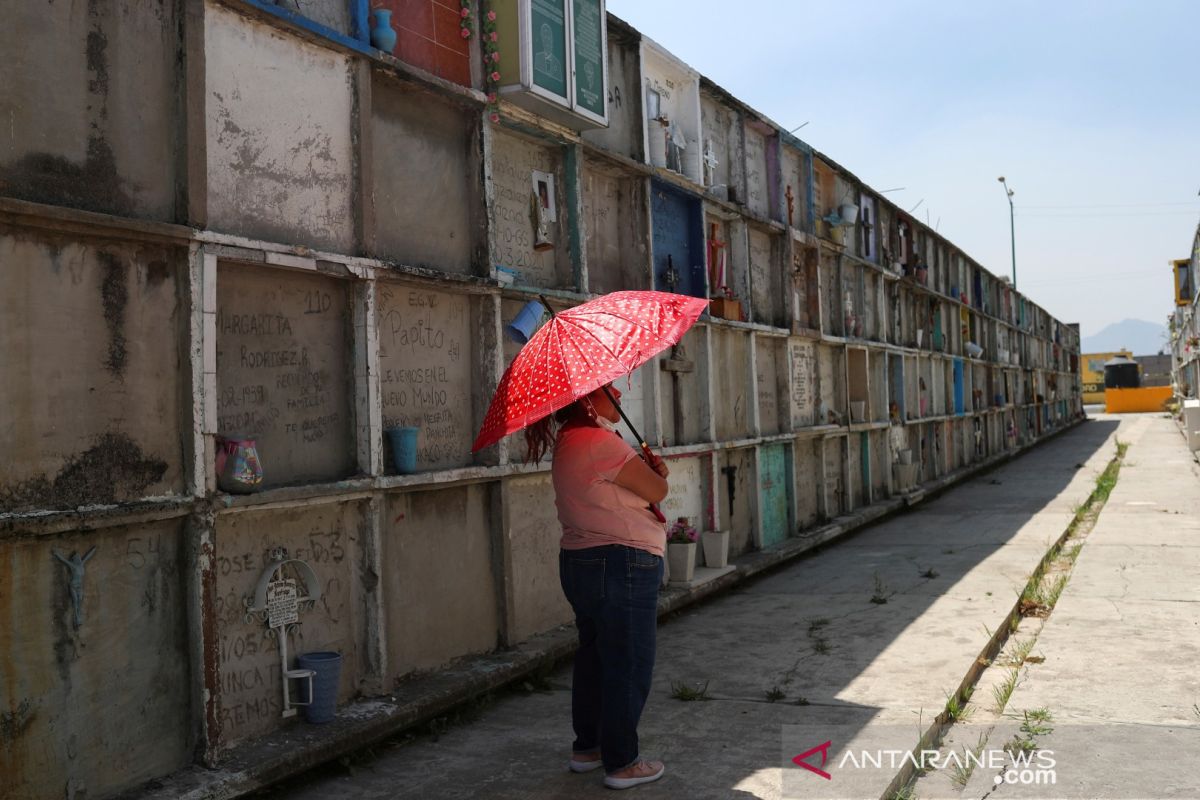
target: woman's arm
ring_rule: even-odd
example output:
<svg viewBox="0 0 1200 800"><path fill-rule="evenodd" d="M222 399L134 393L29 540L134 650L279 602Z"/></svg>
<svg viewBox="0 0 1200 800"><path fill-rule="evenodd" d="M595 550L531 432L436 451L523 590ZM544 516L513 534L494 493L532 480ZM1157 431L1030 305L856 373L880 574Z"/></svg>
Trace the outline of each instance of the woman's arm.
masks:
<svg viewBox="0 0 1200 800"><path fill-rule="evenodd" d="M614 479L614 483L627 489L650 503L658 503L666 497L669 489L665 474L667 471L660 458L654 457L657 469L653 468L640 458L632 458L623 466Z"/></svg>

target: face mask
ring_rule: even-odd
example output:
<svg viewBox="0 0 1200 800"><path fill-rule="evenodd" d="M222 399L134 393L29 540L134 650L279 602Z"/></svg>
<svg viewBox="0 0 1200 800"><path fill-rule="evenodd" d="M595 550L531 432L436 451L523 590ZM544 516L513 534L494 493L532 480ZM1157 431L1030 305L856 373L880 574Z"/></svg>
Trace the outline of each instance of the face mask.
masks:
<svg viewBox="0 0 1200 800"><path fill-rule="evenodd" d="M590 416L595 421L597 425L606 430L616 433L618 429L616 423L599 414L592 403L590 398L586 398L588 406L591 412Z"/></svg>

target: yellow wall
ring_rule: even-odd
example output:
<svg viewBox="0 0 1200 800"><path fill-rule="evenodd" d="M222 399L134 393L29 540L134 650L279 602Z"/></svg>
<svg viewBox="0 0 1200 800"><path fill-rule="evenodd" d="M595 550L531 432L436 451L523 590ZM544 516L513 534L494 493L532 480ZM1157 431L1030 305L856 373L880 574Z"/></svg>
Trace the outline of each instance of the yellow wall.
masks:
<svg viewBox="0 0 1200 800"><path fill-rule="evenodd" d="M1110 413L1156 412L1164 410L1165 404L1172 397L1173 389L1169 387L1146 387L1134 389L1109 389L1103 393L1106 405L1105 412Z"/></svg>
<svg viewBox="0 0 1200 800"><path fill-rule="evenodd" d="M1080 359L1082 391L1082 399L1085 404L1097 404L1105 402L1104 376L1104 363L1117 356L1133 358L1131 351L1114 351L1098 353L1081 354Z"/></svg>

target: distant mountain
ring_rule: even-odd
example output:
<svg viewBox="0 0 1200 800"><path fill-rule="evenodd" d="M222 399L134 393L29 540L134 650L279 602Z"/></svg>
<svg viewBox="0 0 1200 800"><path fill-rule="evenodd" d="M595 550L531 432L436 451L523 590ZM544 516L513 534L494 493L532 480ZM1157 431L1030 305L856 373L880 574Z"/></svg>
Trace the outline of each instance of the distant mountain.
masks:
<svg viewBox="0 0 1200 800"><path fill-rule="evenodd" d="M1127 319L1117 323L1110 324L1094 335L1083 337L1081 344L1083 353L1094 353L1115 351L1123 349L1131 350L1135 356L1156 354L1166 347L1166 326L1142 320Z"/></svg>

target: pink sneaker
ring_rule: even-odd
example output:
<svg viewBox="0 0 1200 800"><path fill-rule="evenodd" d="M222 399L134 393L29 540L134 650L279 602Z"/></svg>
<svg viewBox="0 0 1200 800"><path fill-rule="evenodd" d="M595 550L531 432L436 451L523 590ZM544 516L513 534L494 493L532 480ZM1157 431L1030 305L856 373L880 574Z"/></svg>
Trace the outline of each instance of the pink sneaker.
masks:
<svg viewBox="0 0 1200 800"><path fill-rule="evenodd" d="M625 789L659 780L665 773L665 766L662 762L654 761L640 761L628 767L606 776L604 780L604 785L609 788L616 789Z"/></svg>

